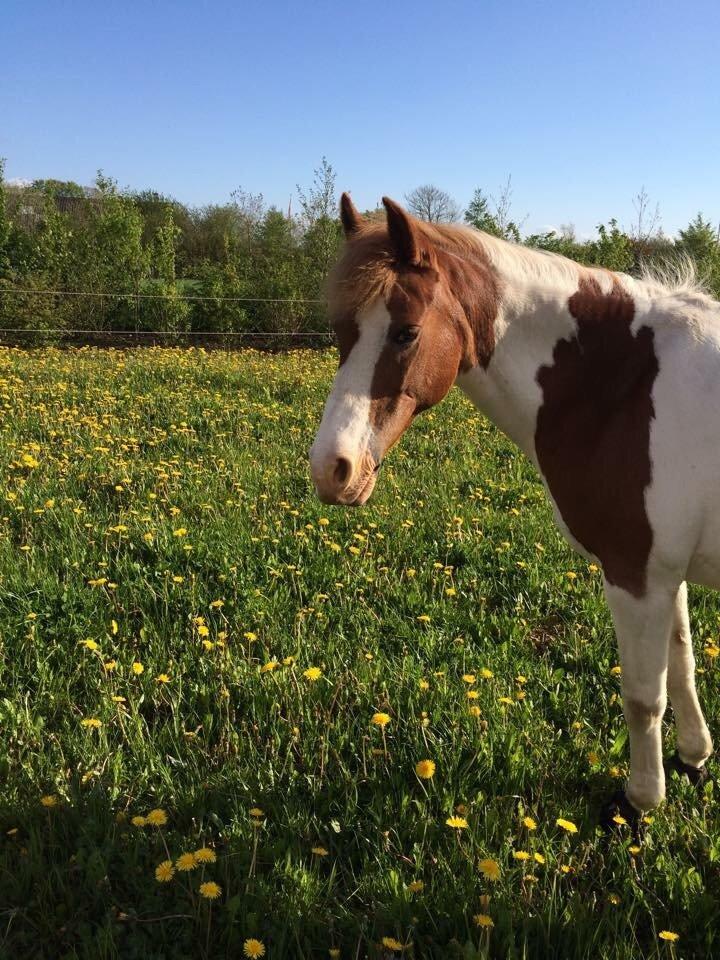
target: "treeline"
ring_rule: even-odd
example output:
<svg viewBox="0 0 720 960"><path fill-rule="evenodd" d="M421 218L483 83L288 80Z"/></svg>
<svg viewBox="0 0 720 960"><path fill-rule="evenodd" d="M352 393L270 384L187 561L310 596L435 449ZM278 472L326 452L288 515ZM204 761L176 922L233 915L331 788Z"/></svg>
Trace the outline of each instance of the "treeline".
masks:
<svg viewBox="0 0 720 960"><path fill-rule="evenodd" d="M72 182L45 180L22 186L6 184L0 161L0 326L4 329L52 329L299 333L327 328L322 298L323 281L343 239L337 215L335 173L324 158L308 188L296 187L297 209L284 211L266 205L262 197L237 190L228 204L191 208L158 193L120 191L114 181L100 173L90 190ZM715 295L720 297L720 240L717 229L700 214L673 240L662 235L648 211L647 198L641 193L637 229L625 231L613 220L598 227L596 239L579 241L571 228L526 237L511 214L509 183L496 203L478 190L464 212L443 191L433 186L419 187L405 198L412 211L429 220L461 220L500 236L564 254L580 262L633 272L644 262L686 254L695 261L700 276Z"/></svg>

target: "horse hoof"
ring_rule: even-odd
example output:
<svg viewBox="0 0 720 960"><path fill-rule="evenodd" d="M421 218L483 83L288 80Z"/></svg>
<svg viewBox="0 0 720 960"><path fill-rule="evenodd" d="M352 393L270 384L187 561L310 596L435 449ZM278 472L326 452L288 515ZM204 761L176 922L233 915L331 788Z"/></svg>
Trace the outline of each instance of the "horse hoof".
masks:
<svg viewBox="0 0 720 960"><path fill-rule="evenodd" d="M607 832L616 830L626 822L630 827L634 838L639 838L641 823L641 813L631 804L623 790L618 790L601 808L599 821L602 828Z"/></svg>
<svg viewBox="0 0 720 960"><path fill-rule="evenodd" d="M687 777L691 784L698 787L702 787L707 782L709 775L706 766L696 767L683 762L676 751L674 755L665 761L665 768L667 773L674 771Z"/></svg>

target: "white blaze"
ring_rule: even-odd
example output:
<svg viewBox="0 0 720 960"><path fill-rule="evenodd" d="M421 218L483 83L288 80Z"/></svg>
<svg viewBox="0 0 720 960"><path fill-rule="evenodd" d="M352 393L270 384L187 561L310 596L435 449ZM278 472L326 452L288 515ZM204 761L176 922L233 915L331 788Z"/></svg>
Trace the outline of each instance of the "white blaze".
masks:
<svg viewBox="0 0 720 960"><path fill-rule="evenodd" d="M357 316L359 336L344 364L339 369L325 407L323 417L310 453L312 467L321 470L324 464L330 462L334 463L337 457L347 457L353 464L373 441L373 430L369 418L371 402L371 385L380 354L385 344L390 323L390 315L384 303L380 301Z"/></svg>

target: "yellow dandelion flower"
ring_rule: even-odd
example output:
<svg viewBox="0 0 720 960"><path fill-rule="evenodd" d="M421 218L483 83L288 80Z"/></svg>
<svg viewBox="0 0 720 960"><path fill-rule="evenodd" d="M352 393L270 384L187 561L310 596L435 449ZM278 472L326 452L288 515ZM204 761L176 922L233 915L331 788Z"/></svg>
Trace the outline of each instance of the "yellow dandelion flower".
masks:
<svg viewBox="0 0 720 960"><path fill-rule="evenodd" d="M434 761L430 759L426 759L418 762L415 767L415 771L417 776L422 779L431 779L434 775L436 771L436 765Z"/></svg>
<svg viewBox="0 0 720 960"><path fill-rule="evenodd" d="M514 851L513 854L514 859L521 861L526 861L530 859L530 854L526 851L520 850L518 851Z"/></svg>
<svg viewBox="0 0 720 960"><path fill-rule="evenodd" d="M51 795L43 795L40 799L41 805L49 809L56 807L59 803L59 799L57 795L53 794Z"/></svg>
<svg viewBox="0 0 720 960"><path fill-rule="evenodd" d="M143 673L145 668L141 662L135 661L132 665L132 672L137 676Z"/></svg>
<svg viewBox="0 0 720 960"><path fill-rule="evenodd" d="M473 920L476 926L483 928L491 928L495 925L490 915L480 913L473 916Z"/></svg>
<svg viewBox="0 0 720 960"><path fill-rule="evenodd" d="M314 855L322 857L328 856L329 853L327 849L321 846L315 846L311 848L311 851Z"/></svg>
<svg viewBox="0 0 720 960"><path fill-rule="evenodd" d="M608 901L613 905L617 905L622 901L619 895L615 893L610 893L608 896Z"/></svg>
<svg viewBox="0 0 720 960"><path fill-rule="evenodd" d="M494 859L482 859L479 864L479 869L485 878L491 881L498 881L501 875L501 870L499 864Z"/></svg>
<svg viewBox="0 0 720 960"><path fill-rule="evenodd" d="M382 728L388 724L391 721L391 717L387 713L379 712L373 715L371 719L371 723L378 726Z"/></svg>
<svg viewBox="0 0 720 960"><path fill-rule="evenodd" d="M159 807L150 811L147 815L146 820L147 824L154 826L164 826L167 822L167 815L165 811Z"/></svg>
<svg viewBox="0 0 720 960"><path fill-rule="evenodd" d="M197 864L195 854L191 852L187 852L182 854L176 861L175 865L178 870L182 872L187 872L196 868Z"/></svg>
<svg viewBox="0 0 720 960"><path fill-rule="evenodd" d="M271 672L281 665L278 661L271 660L266 663L259 668L259 672L262 673Z"/></svg>
<svg viewBox="0 0 720 960"><path fill-rule="evenodd" d="M250 816L258 818L264 817L265 815L264 811L258 807L254 807L249 810Z"/></svg>
<svg viewBox="0 0 720 960"><path fill-rule="evenodd" d="M470 715L477 718L481 716L481 708L474 704L469 707L469 711Z"/></svg>
<svg viewBox="0 0 720 960"><path fill-rule="evenodd" d="M467 684L471 685L475 683L477 678L475 674L465 673L467 674L463 674L462 679Z"/></svg>
<svg viewBox="0 0 720 960"><path fill-rule="evenodd" d="M265 955L265 947L262 942L254 938L249 938L244 941L243 948L244 955L251 960L257 960Z"/></svg>
<svg viewBox="0 0 720 960"><path fill-rule="evenodd" d="M425 679L420 679L419 684L419 689L422 691L427 691L430 687L430 686L429 682Z"/></svg>
<svg viewBox="0 0 720 960"><path fill-rule="evenodd" d="M468 690L466 693L466 698L470 700L475 700L479 698L479 693L475 690Z"/></svg>
<svg viewBox="0 0 720 960"><path fill-rule="evenodd" d="M314 682L320 679L322 675L322 671L319 667L313 666L303 671L303 675L308 681Z"/></svg>
<svg viewBox="0 0 720 960"><path fill-rule="evenodd" d="M560 827L569 833L577 833L578 829L576 825L572 822L568 820L561 818L556 819L556 825Z"/></svg>
<svg viewBox="0 0 720 960"><path fill-rule="evenodd" d="M160 684L166 684L170 683L170 676L166 673L160 673L156 678L156 682Z"/></svg>
<svg viewBox="0 0 720 960"><path fill-rule="evenodd" d="M664 941L675 942L679 939L679 934L671 931L665 930L659 931L658 937Z"/></svg>
<svg viewBox="0 0 720 960"><path fill-rule="evenodd" d="M383 946L387 949L395 952L399 952L404 950L405 948L403 944L397 940L391 937L383 937L381 942Z"/></svg>
<svg viewBox="0 0 720 960"><path fill-rule="evenodd" d="M216 899L221 895L222 889L220 885L213 881L208 881L201 884L199 888L200 895L205 898L212 900Z"/></svg>
<svg viewBox="0 0 720 960"><path fill-rule="evenodd" d="M102 727L102 722L100 719L91 717L81 719L81 723L84 727L96 729Z"/></svg>
<svg viewBox="0 0 720 960"><path fill-rule="evenodd" d="M131 824L137 827L142 827L146 826L147 822L146 817L139 815L137 815L131 818Z"/></svg>
<svg viewBox="0 0 720 960"><path fill-rule="evenodd" d="M533 831L537 829L537 823L531 816L527 816L523 818L522 822L526 829Z"/></svg>
<svg viewBox="0 0 720 960"><path fill-rule="evenodd" d="M421 880L415 880L410 883L407 888L409 893L415 893L422 892L424 888L424 882Z"/></svg>
<svg viewBox="0 0 720 960"><path fill-rule="evenodd" d="M539 864L543 865L547 862L546 861L545 857L541 854L537 852L536 851L533 855L534 860Z"/></svg>
<svg viewBox="0 0 720 960"><path fill-rule="evenodd" d="M633 856L635 856L641 852L641 847L638 845L632 845L628 847L628 849L629 853Z"/></svg>
<svg viewBox="0 0 720 960"><path fill-rule="evenodd" d="M445 822L447 826L451 827L453 829L460 830L464 829L468 827L468 821L464 817L456 816L452 816L447 818Z"/></svg>
<svg viewBox="0 0 720 960"><path fill-rule="evenodd" d="M98 650L99 646L95 640L89 638L80 642L80 645L84 646L87 650L92 651Z"/></svg>
<svg viewBox="0 0 720 960"><path fill-rule="evenodd" d="M215 863L217 858L215 852L211 848L203 847L195 851L194 852L194 858L199 863Z"/></svg>
<svg viewBox="0 0 720 960"><path fill-rule="evenodd" d="M157 881L163 883L169 882L173 877L176 872L171 860L165 860L158 865L155 870L155 876Z"/></svg>
<svg viewBox="0 0 720 960"><path fill-rule="evenodd" d="M487 668L482 668L480 671L480 676L485 679L489 679L494 677L494 672Z"/></svg>

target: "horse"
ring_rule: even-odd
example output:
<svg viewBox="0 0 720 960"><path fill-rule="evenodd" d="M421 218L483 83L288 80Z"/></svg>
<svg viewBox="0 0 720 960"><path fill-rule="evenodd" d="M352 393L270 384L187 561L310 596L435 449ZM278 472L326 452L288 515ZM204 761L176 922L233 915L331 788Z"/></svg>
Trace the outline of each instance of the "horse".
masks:
<svg viewBox="0 0 720 960"><path fill-rule="evenodd" d="M417 415L440 402L454 384L525 453L540 474L562 534L579 553L599 565L619 647L623 709L631 746L628 782L605 805L600 818L607 824L619 813L636 823L666 796L660 725L670 696L677 730L677 752L667 763L695 783L703 783L713 745L697 696L687 597L687 581L720 589L720 305L688 279L674 283L581 265L562 256L517 245L465 226L423 222L385 196L385 222L363 218L345 193L339 211L346 242L328 281L329 316L339 347L339 365L310 454L311 477L323 503L358 506L370 499L384 457Z"/></svg>

